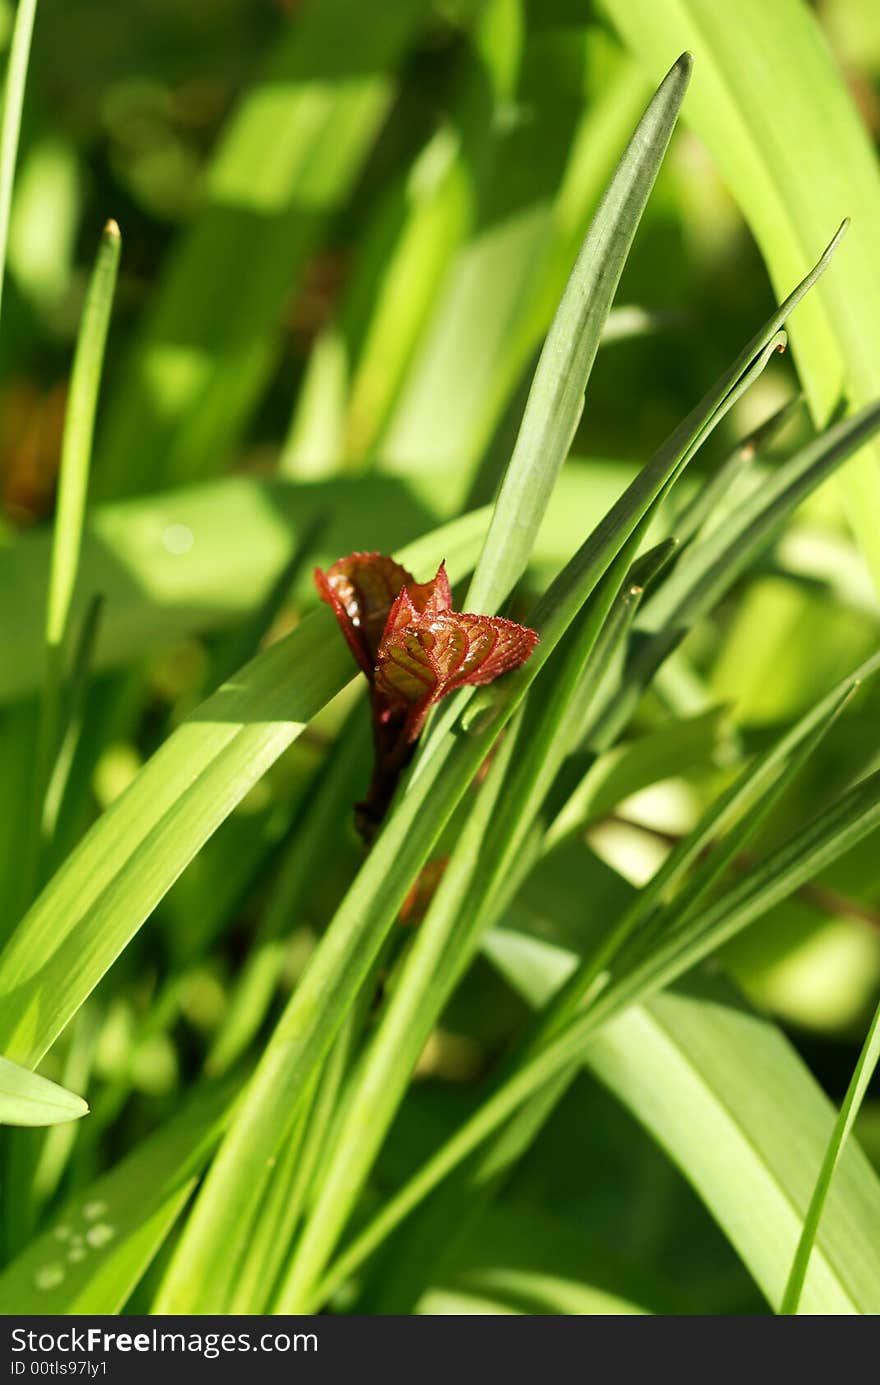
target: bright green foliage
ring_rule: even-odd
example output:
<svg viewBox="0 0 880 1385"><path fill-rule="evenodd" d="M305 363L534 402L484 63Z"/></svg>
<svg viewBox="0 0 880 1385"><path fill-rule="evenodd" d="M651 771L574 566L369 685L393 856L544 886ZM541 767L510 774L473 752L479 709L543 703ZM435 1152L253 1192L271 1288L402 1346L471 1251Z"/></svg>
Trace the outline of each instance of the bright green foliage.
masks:
<svg viewBox="0 0 880 1385"><path fill-rule="evenodd" d="M880 1150L876 1138L880 963L880 607L877 602L880 402L877 264L880 188L869 132L819 26L839 49L868 118L880 60L858 0L717 6L708 0L553 0L411 0L375 7L339 0L257 8L248 0L101 8L83 0L39 8L20 0L11 32L0 160L0 506L0 1304L11 1313L876 1314L880 1309ZM426 588L444 560L453 591L399 633L380 622L362 672L311 578L345 554L390 555ZM465 627L509 639L509 672L473 688L451 641L427 722L400 669L424 683L436 641ZM386 800L364 828L374 729L405 702L413 724ZM72 34L90 60L70 68Z"/></svg>
<svg viewBox="0 0 880 1385"><path fill-rule="evenodd" d="M2 1058L0 1062L0 1124L34 1126L50 1125L78 1118L88 1113L88 1106L81 1098L59 1086Z"/></svg>

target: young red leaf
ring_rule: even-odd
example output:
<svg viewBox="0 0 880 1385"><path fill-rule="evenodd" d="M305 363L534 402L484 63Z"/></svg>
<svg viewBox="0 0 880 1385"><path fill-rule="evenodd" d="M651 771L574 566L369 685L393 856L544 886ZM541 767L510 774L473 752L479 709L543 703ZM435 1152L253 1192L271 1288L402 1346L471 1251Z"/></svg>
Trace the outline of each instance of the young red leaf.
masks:
<svg viewBox="0 0 880 1385"><path fill-rule="evenodd" d="M443 563L434 579L419 584L406 569L385 554L358 552L336 561L326 572L315 568L314 579L319 595L333 610L342 631L358 663L371 683L378 649L392 611L398 610L397 621L404 624L422 612L442 611L451 607L451 591Z"/></svg>
<svg viewBox="0 0 880 1385"><path fill-rule="evenodd" d="M433 580L419 584L410 579L402 589L391 607L380 644L380 649L394 633L418 621L420 617L428 617L450 610L452 605L452 597L444 561Z"/></svg>
<svg viewBox="0 0 880 1385"><path fill-rule="evenodd" d="M523 663L529 656L537 641L536 632L501 618L458 613L448 610L431 616L425 615L405 626L391 627L391 620L379 648L375 678L376 692L395 710L402 705L407 707L406 738L412 742L419 734L430 706L461 686L486 684Z"/></svg>
<svg viewBox="0 0 880 1385"><path fill-rule="evenodd" d="M337 561L325 572L315 569L315 582L321 598L330 605L357 661L370 682L375 756L374 774L366 800L356 808L357 826L368 843L388 810L398 779L411 757L431 705L461 686L488 683L526 661L537 641L536 632L501 618L452 612L452 595L443 562L432 580L418 584L407 570L384 554L359 552Z"/></svg>
<svg viewBox="0 0 880 1385"><path fill-rule="evenodd" d="M332 609L357 662L371 682L377 653L391 607L403 587L414 580L409 572L391 558L382 554L357 552L334 563L326 573L316 567L314 578L319 595Z"/></svg>

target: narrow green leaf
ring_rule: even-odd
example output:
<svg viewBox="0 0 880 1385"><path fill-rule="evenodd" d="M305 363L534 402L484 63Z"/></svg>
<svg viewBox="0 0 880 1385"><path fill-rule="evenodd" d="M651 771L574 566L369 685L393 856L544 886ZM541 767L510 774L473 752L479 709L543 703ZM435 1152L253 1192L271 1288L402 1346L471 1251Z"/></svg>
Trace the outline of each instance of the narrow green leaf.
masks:
<svg viewBox="0 0 880 1385"><path fill-rule="evenodd" d="M741 441L676 515L672 527L680 543L687 544L699 533L705 523L715 514L717 506L735 479L762 451L785 426L802 406L802 395L795 395L764 421L747 437Z"/></svg>
<svg viewBox="0 0 880 1385"><path fill-rule="evenodd" d="M52 842L61 812L69 780L71 767L81 731L82 715L93 670L95 648L104 602L103 595L97 594L90 601L77 636L59 719L58 750L46 791L42 824L44 837L48 844Z"/></svg>
<svg viewBox="0 0 880 1385"><path fill-rule="evenodd" d="M688 106L688 118L708 149L756 237L777 290L804 270L824 237L829 218L852 217L853 231L848 249L818 295L805 305L793 326L794 351L814 419L822 425L842 396L861 407L880 397L880 271L875 250L880 227L880 181L876 153L814 13L802 0L743 0L734 6L695 0L604 0L604 8L649 71L661 72L672 54L686 44L696 56L696 76ZM862 452L840 476L850 520L876 582L880 585L880 473L877 446Z"/></svg>
<svg viewBox="0 0 880 1385"><path fill-rule="evenodd" d="M811 1258L817 1249L820 1226L837 1169L843 1155L845 1146L880 1058L880 1006L878 1006L870 1026L846 1094L831 1135L807 1212L779 1310L780 1314L797 1314L801 1309ZM875 1290L880 1283L880 1266L875 1266L871 1283ZM855 1267L857 1263L851 1243L847 1247L849 1264ZM872 1308L861 1307L859 1311L876 1313L880 1310L876 1305ZM864 1230L864 1221L857 1222L860 1231Z"/></svg>
<svg viewBox="0 0 880 1385"><path fill-rule="evenodd" d="M482 846L497 809L517 743L516 722L498 752L444 872L441 883L406 958L375 1037L359 1067L319 1180L317 1196L279 1294L278 1311L295 1313L328 1259L380 1145L438 1010L449 988L437 974L448 970L449 953L456 950L451 933L456 918L469 894Z"/></svg>
<svg viewBox="0 0 880 1385"><path fill-rule="evenodd" d="M0 1056L0 1124L24 1126L45 1126L78 1119L88 1113L88 1105L82 1098L41 1076Z"/></svg>
<svg viewBox="0 0 880 1385"><path fill-rule="evenodd" d="M228 1085L200 1092L176 1118L138 1146L121 1163L77 1194L60 1212L49 1227L0 1273L0 1300L6 1313L21 1315L118 1314L175 1223L229 1115L235 1088Z"/></svg>
<svg viewBox="0 0 880 1385"><path fill-rule="evenodd" d="M880 402L875 401L854 415L837 423L792 456L737 506L736 511L705 538L687 550L678 567L652 601L645 617L650 629L691 625L696 615L710 609L753 560L769 533L832 473L880 429Z"/></svg>
<svg viewBox="0 0 880 1385"><path fill-rule="evenodd" d="M37 0L18 0L6 73L0 141L0 302L2 297L6 262L14 178L29 57Z"/></svg>
<svg viewBox="0 0 880 1385"><path fill-rule="evenodd" d="M584 1051L584 1062L661 1143L706 1203L773 1306L781 1299L785 1261L782 1246L794 1244L809 1194L809 1159L825 1146L832 1116L829 1102L774 1022L755 1014L727 983L698 975L684 985L630 1009L603 1029ZM880 1294L880 1183L860 1150L851 1149L816 1255L808 1289L807 1312L876 1314ZM515 935L493 934L491 955L510 982L533 1004L545 1003L574 957L548 945L535 943L525 950ZM816 1238L809 1205L802 1237Z"/></svg>
<svg viewBox="0 0 880 1385"><path fill-rule="evenodd" d="M649 911L653 901L701 854L707 842L747 799L760 796L755 813L759 822L781 788L832 723L850 695L852 679L820 703L821 715L813 714L753 766L741 778L672 854L648 887L639 894L602 938L598 948L590 950L542 1013L520 1047L518 1062L527 1054L534 1053L575 1014L602 966ZM698 901L737 845L754 829L744 836L729 834L728 852L714 852L722 859L712 874L709 862L685 898L684 917ZM434 914L441 915L444 902L441 889L413 949L412 958L428 942ZM353 1148L353 1133L348 1130L349 1146L341 1150L340 1158L346 1162L352 1181L351 1169L360 1152ZM478 859L482 862L493 847L492 834L479 833ZM453 948L451 940L444 936L445 950L434 962L434 969L441 974ZM376 1084L384 1096L392 1082L391 1064L386 1064L383 1083ZM479 894L475 900L471 891L468 897L468 917L479 916ZM484 1155L484 1162L492 1163L494 1146L505 1141L502 1133ZM418 996L430 1017L435 1009L427 996ZM396 1036L395 1052L406 1052L406 1045L401 1035ZM866 666L866 672L874 672L880 665L880 656ZM772 784L772 773L779 767L783 769L776 784ZM548 846L557 839L552 830L547 837ZM510 803L511 789L505 791L505 805ZM399 992L392 1001L392 1009L398 1004ZM786 767L785 750L792 756Z"/></svg>
<svg viewBox="0 0 880 1385"><path fill-rule="evenodd" d="M622 270L678 116L690 76L691 60L687 53L676 61L654 95L622 158L591 225L541 353L517 439L494 510L487 538L467 597L466 608L488 613L498 609L524 572L538 528L583 409L583 396Z"/></svg>
<svg viewBox="0 0 880 1385"><path fill-rule="evenodd" d="M81 318L65 418L49 578L45 629L46 659L41 716L32 791L33 826L29 860L25 866L31 893L39 880L40 852L45 846L45 798L65 732L62 707L65 679L64 661L69 641L72 604L79 566L97 402L121 248L120 231L115 221L108 221L102 235Z"/></svg>
<svg viewBox="0 0 880 1385"><path fill-rule="evenodd" d="M322 1302L331 1288L343 1280L436 1185L491 1134L525 1101L572 1062L579 1061L593 1035L623 1011L675 980L748 925L880 825L880 771L841 796L829 809L795 836L695 922L685 937L659 944L653 956L627 976L612 984L586 1012L572 1021L562 1033L516 1071L390 1201L340 1257L316 1291L311 1305Z"/></svg>
<svg viewBox="0 0 880 1385"><path fill-rule="evenodd" d="M664 723L660 729L621 743L592 762L561 805L545 837L545 847L548 851L567 838L580 833L592 822L606 815L625 799L650 785L684 772L695 765L709 763L723 747L731 747L729 706L721 705L697 716Z"/></svg>
<svg viewBox="0 0 880 1385"><path fill-rule="evenodd" d="M768 541L775 528L840 465L880 427L880 403L875 403L832 427L786 461L731 512L707 536L687 548L673 574L645 604L640 620L642 641L635 647L612 697L589 734L592 745L601 749L612 743L629 719L642 691L696 620L709 612Z"/></svg>
<svg viewBox="0 0 880 1385"><path fill-rule="evenodd" d="M121 236L116 221L110 220L104 228L82 315L71 377L63 439L46 621L46 639L51 650L60 650L65 640L79 561L97 402L121 248Z"/></svg>
<svg viewBox="0 0 880 1385"><path fill-rule="evenodd" d="M631 951L637 959L651 952L656 933L683 929L712 886L739 851L745 848L779 797L827 733L852 695L856 682L849 680L746 770L705 812L692 831L673 848L660 868L582 964L544 1019L549 1031L573 1014L607 965L616 966L623 951L622 968L627 964L626 944L632 941ZM685 886L665 909L660 904L701 856L706 855ZM737 821L734 831L729 826L748 804L751 810ZM719 836L726 826L726 836Z"/></svg>

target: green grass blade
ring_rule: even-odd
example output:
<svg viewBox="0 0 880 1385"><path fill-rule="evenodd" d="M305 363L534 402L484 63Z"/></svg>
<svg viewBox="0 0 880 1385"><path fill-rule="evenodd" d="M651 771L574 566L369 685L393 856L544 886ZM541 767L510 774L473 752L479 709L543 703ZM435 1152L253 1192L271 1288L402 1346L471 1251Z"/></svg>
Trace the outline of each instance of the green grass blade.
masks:
<svg viewBox="0 0 880 1385"><path fill-rule="evenodd" d="M587 1065L651 1131L709 1206L772 1305L782 1294L784 1261L779 1254L779 1243L793 1243L810 1190L803 1150L817 1153L826 1145L831 1106L775 1023L754 1013L721 979L695 976L688 983L627 1011L595 1037L584 1054ZM826 1227L809 1293L810 1311L820 1313L875 1313L878 1291L877 1228L880 1224L880 1185L860 1150L850 1152L840 1194ZM493 935L493 954L509 981L535 1005L545 1001L555 986L561 959L557 949L545 946L546 964L533 948L523 955L515 936ZM718 1147L726 1150L719 1165Z"/></svg>
<svg viewBox="0 0 880 1385"><path fill-rule="evenodd" d="M339 823L347 817L369 779L370 732L365 715L340 733L336 744L317 772L315 783L306 797L305 819L294 822L294 832L260 923L260 927L206 1061L206 1070L215 1076L226 1072L240 1057L255 1036L269 1012L285 959L285 937L298 922L308 889L336 854Z"/></svg>
<svg viewBox="0 0 880 1385"><path fill-rule="evenodd" d="M542 630L542 639L559 637L558 631L569 624L584 598L584 588L591 573L595 573L593 586L607 566L610 553L616 553L643 518L666 493L719 422L760 375L775 352L785 348L786 337L780 328L825 272L848 227L843 222L809 273L800 281L759 332L747 344L730 367L656 452L539 602L531 620ZM475 720L489 714L497 695L489 687L471 701L465 726L472 726ZM509 687L529 676L521 668L506 680Z"/></svg>
<svg viewBox="0 0 880 1385"><path fill-rule="evenodd" d="M0 139L0 299L1 303L5 272L14 180L26 80L37 0L19 0L16 11L11 45L5 78L5 88Z"/></svg>
<svg viewBox="0 0 880 1385"><path fill-rule="evenodd" d="M88 1113L88 1105L82 1098L41 1076L0 1057L0 1125L45 1126L78 1119Z"/></svg>
<svg viewBox="0 0 880 1385"><path fill-rule="evenodd" d="M46 658L42 707L32 791L33 826L29 861L25 867L31 889L39 880L39 857L45 846L45 798L65 730L62 719L65 676L64 664L69 640L71 609L79 566L97 403L121 248L120 231L115 221L109 221L103 232L82 315L72 373L65 420L49 576L45 630Z"/></svg>
<svg viewBox="0 0 880 1385"><path fill-rule="evenodd" d="M872 438L880 426L880 403L875 402L833 426L795 454L743 500L729 520L720 524L710 535L687 550L679 566L653 600L646 616L652 629L662 625L677 627L691 624L696 616L712 608L753 559L770 532L835 470Z"/></svg>
<svg viewBox="0 0 880 1385"><path fill-rule="evenodd" d="M799 1312L807 1276L816 1246L820 1225L834 1177L848 1139L880 1057L880 1006L878 1006L870 1026L828 1144L807 1213L779 1310L780 1314L794 1315ZM874 1285L880 1278L875 1270ZM880 1310L875 1306L872 1310L862 1309L876 1313Z"/></svg>
<svg viewBox="0 0 880 1385"><path fill-rule="evenodd" d="M819 294L806 305L793 326L794 351L814 419L823 424L842 396L861 407L880 396L880 271L875 250L880 224L880 178L875 151L814 15L802 0L779 0L771 6L752 0L728 7L701 0L603 0L606 11L649 71L661 72L670 54L687 45L695 54L697 72L688 106L688 118L708 149L756 237L776 290L802 271L822 241L829 218L852 217L854 230L847 251ZM840 477L850 520L875 579L880 585L880 478L877 446L861 453Z"/></svg>
<svg viewBox="0 0 880 1385"><path fill-rule="evenodd" d="M761 452L785 426L802 406L802 395L795 395L738 444L727 458L717 467L691 500L677 513L672 527L680 543L687 544L696 536L712 515L735 479Z"/></svg>
<svg viewBox="0 0 880 1385"><path fill-rule="evenodd" d="M314 1295L311 1307L318 1303L388 1236L391 1230L525 1101L572 1062L579 1061L590 1038L614 1017L677 978L788 895L880 825L880 771L850 790L697 920L686 937L659 945L653 956L630 975L611 985L586 1013L572 1021L562 1033L514 1073L388 1203L331 1268Z"/></svg>
<svg viewBox="0 0 880 1385"><path fill-rule="evenodd" d="M640 623L644 637L641 644L635 648L611 700L599 717L590 734L591 743L600 748L612 743L630 717L641 693L693 623L711 610L760 551L783 520L880 427L880 404L876 403L832 427L795 454L739 504L710 534L687 549L666 583L645 604Z"/></svg>
<svg viewBox="0 0 880 1385"><path fill-rule="evenodd" d="M663 723L659 729L620 743L611 750L593 759L587 758L588 768L583 772L583 757L574 757L554 786L553 801L556 813L545 835L545 851L551 851L567 839L581 835L590 824L610 813L624 799L651 785L685 772L693 766L711 764L720 751L732 752L729 705L722 704L696 716Z"/></svg>
<svg viewBox="0 0 880 1385"><path fill-rule="evenodd" d="M58 751L46 790L42 827L45 840L52 843L62 809L82 724L82 715L94 666L94 654L104 601L103 595L97 594L90 602L78 632L60 716Z"/></svg>
<svg viewBox="0 0 880 1385"><path fill-rule="evenodd" d="M0 1299L6 1312L18 1314L118 1314L178 1218L229 1115L235 1088L228 1086L201 1091L174 1119L133 1150L121 1163L79 1192L53 1219L52 1223L0 1274Z"/></svg>
<svg viewBox="0 0 880 1385"><path fill-rule="evenodd" d="M824 719L809 718L806 731L799 728L782 743L793 754L786 767L781 748L773 748L770 768L780 764L783 770L770 793L765 788L770 778L767 767L761 773L761 761L743 777L753 780L751 796L758 799L759 820L766 814L777 794L833 723L840 708L847 701L852 685L850 680L825 701L823 708ZM596 973L596 957L590 954L579 963L570 957L570 974L538 1015L532 1028L525 1034L514 1056L520 1062L524 1052L533 1052L575 1012ZM731 815L731 802L740 809L747 798L744 786L738 782L724 800L727 810L711 815L695 829L693 842L684 843L669 857L670 869L660 873L662 883L673 879L703 851L705 845ZM483 1181L498 1167L506 1167L509 1127L504 1127L486 1146L466 1182L463 1194L460 1177L449 1197L470 1201ZM654 897L649 888L635 896L610 936L616 939L645 915ZM653 772L644 766L651 756L635 749L634 760L645 775L645 784L672 771L667 766L669 731L657 737L660 759ZM543 1004L548 998L544 991L528 992L538 981L534 952L529 952L524 962L523 978L530 1002ZM526 1130L531 1129L531 1103L525 1104L512 1123L523 1122ZM676 745L674 731L671 745L677 768L681 764L683 747ZM449 1215L456 1221L466 1215L464 1206L449 1207ZM545 849L558 839L552 830L545 839ZM572 1074L562 1074L559 1080L564 1091ZM627 782L621 791L631 792L639 785ZM597 955L601 958L614 950L605 946ZM730 833L730 840L740 842L738 834ZM496 960L494 946L489 955ZM606 805L612 807L616 797ZM554 988L558 978L554 971ZM711 720L717 723L717 712Z"/></svg>
<svg viewBox="0 0 880 1385"><path fill-rule="evenodd" d="M722 979L694 976L684 985L628 1010L597 1034L584 1053L585 1063L653 1134L706 1203L773 1306L781 1299L786 1263L779 1246L794 1243L810 1196L809 1163L827 1144L832 1115L828 1101L789 1042L770 1019L756 1015ZM860 1150L850 1150L838 1196L825 1227L809 1287L810 1313L876 1313L880 1288L878 1252L880 1220L880 1184ZM563 960L571 965L575 958L548 945L524 951L516 935L492 935L492 956L508 980L534 1004L542 1004L555 987Z"/></svg>
<svg viewBox="0 0 880 1385"><path fill-rule="evenodd" d="M662 82L638 126L592 222L539 359L517 441L496 502L486 543L467 596L467 608L492 613L503 603L524 572L539 527L583 408L583 396L622 270L681 108L692 66L687 53L678 59Z"/></svg>
<svg viewBox="0 0 880 1385"><path fill-rule="evenodd" d="M814 821L806 825L746 877L732 885L725 895L669 937L661 937L649 957L635 961L630 970L615 978L595 1004L596 1016L620 1009L625 1003L678 977L739 931L809 880L866 834L876 821L880 802L880 771L867 777L842 795Z"/></svg>
<svg viewBox="0 0 880 1385"><path fill-rule="evenodd" d="M121 249L121 236L116 222L111 220L104 228L83 311L71 378L61 457L46 623L46 637L50 650L60 651L66 637L81 547L97 403Z"/></svg>
<svg viewBox="0 0 880 1385"><path fill-rule="evenodd" d="M325 1265L373 1161L448 987L439 979L455 940L450 936L457 916L469 895L483 843L503 794L512 757L517 753L517 717L496 756L446 868L438 891L409 951L378 1030L358 1070L320 1180L315 1201L278 1298L278 1311L295 1314Z"/></svg>
<svg viewBox="0 0 880 1385"><path fill-rule="evenodd" d="M823 701L821 715L812 714L752 766L707 810L692 832L674 847L667 859L591 955L585 959L560 998L561 1010L546 1014L546 1023L552 1026L572 1014L604 970L631 940L637 957L649 949L656 931L682 927L738 852L744 849L790 782L823 739L851 697L856 685L852 680L839 689L829 705ZM664 910L660 903L704 852L706 856L682 890ZM745 803L752 803L751 811L730 830L729 824ZM727 833L719 838L726 825Z"/></svg>

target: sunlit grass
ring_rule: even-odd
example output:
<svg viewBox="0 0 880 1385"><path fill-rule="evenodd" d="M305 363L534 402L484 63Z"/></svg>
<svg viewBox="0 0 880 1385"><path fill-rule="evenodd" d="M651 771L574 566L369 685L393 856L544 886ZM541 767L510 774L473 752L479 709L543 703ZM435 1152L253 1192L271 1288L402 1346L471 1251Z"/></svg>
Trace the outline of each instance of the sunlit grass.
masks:
<svg viewBox="0 0 880 1385"><path fill-rule="evenodd" d="M114 72L89 145L87 106L47 103L67 19L47 10L45 42L26 72L34 5L20 0L10 55L0 166L0 247L4 257L20 134L32 197L48 142L76 173L63 224L80 225L80 260L99 254L89 272L57 269L51 295L11 267L3 303L0 402L32 420L14 446L0 429L8 533L0 555L0 1104L2 1136L0 1303L13 1313L399 1313L440 1312L873 1313L880 1311L880 1179L853 1132L878 1058L880 759L880 612L866 572L876 565L878 386L875 274L864 247L880 224L876 171L845 87L799 0L734 9L701 28L690 5L602 3L613 28L503 0L470 9L409 0L372 16L346 0L322 0L256 31L244 0L211 51L217 86L188 84L187 8L107 35L178 57L147 83ZM508 618L538 632L531 655L488 686L461 688L434 711L366 847L354 829L372 758L365 682L311 582L311 568L356 551L391 553L422 583L446 560L455 611ZM710 167L676 128L681 111L708 145L757 239L777 293L770 296ZM753 19L783 70L779 88L759 90L746 29ZM797 960L834 1005L786 989L784 962ZM820 84L834 119L791 133ZM840 958L832 980L815 976L814 937ZM66 382L57 419L43 396L62 359Z"/></svg>

